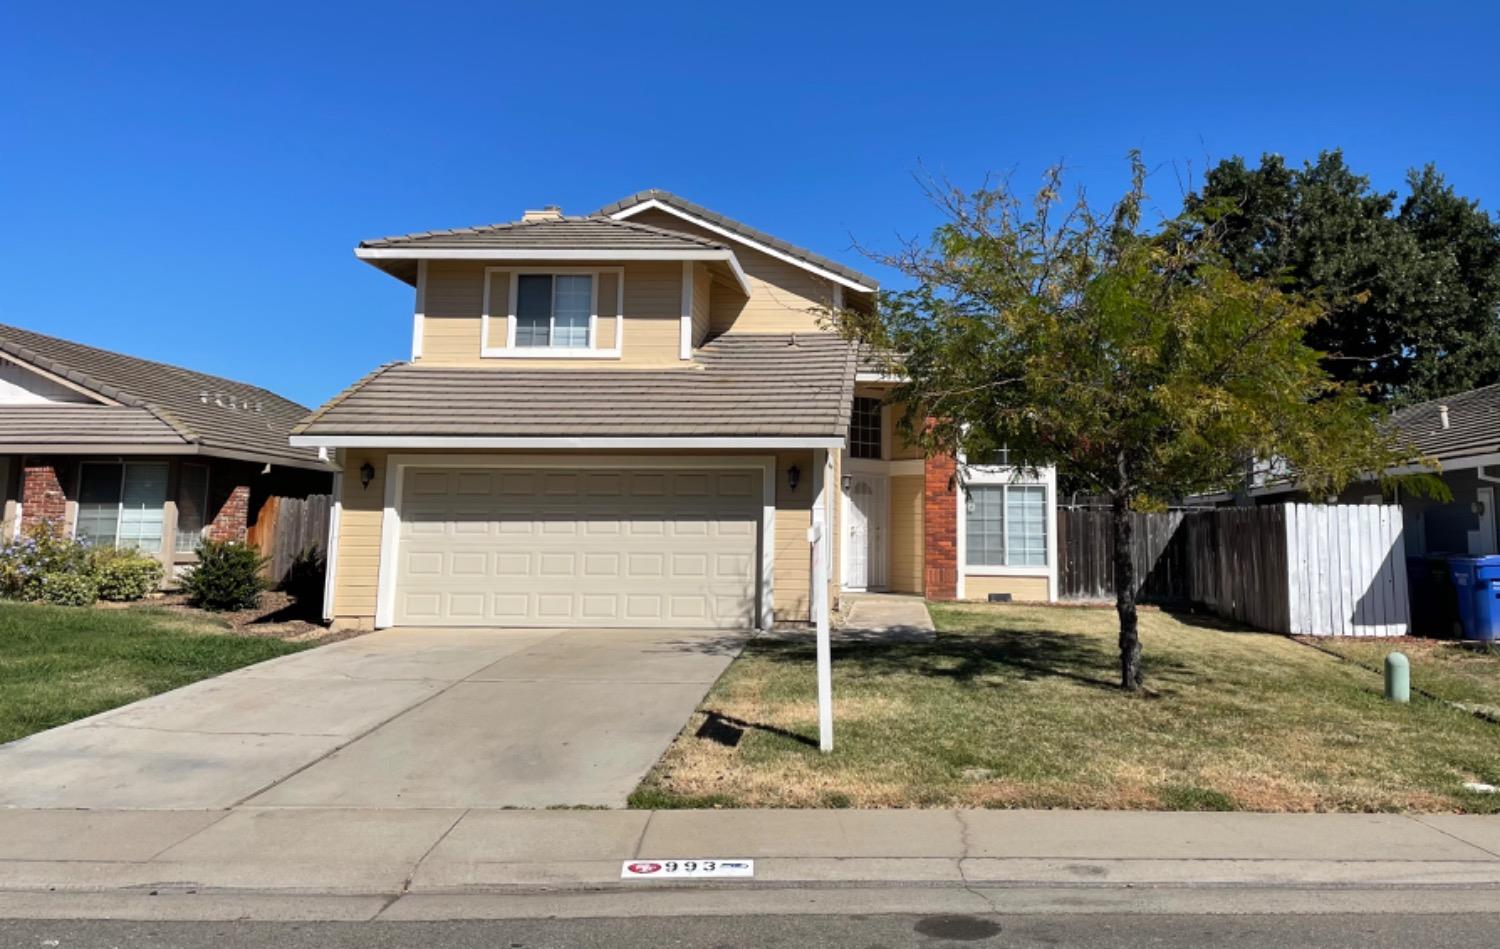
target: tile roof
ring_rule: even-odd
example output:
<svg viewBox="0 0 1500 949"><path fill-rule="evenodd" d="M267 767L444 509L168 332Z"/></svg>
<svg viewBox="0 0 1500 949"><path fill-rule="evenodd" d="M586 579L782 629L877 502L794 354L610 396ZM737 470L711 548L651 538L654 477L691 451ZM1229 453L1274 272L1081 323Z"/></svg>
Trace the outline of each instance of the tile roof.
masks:
<svg viewBox="0 0 1500 949"><path fill-rule="evenodd" d="M726 244L646 224L614 220L605 216L574 217L503 223L456 229L423 232L361 241L359 247L375 249L430 248L456 249L471 248L533 250L538 249L597 250L687 250L728 249Z"/></svg>
<svg viewBox="0 0 1500 949"><path fill-rule="evenodd" d="M652 200L714 224L741 237L773 248L803 262L837 274L851 281L874 289L880 285L876 279L821 255L711 210L665 190L648 188L599 209L597 214L608 216Z"/></svg>
<svg viewBox="0 0 1500 949"><path fill-rule="evenodd" d="M687 367L655 369L531 369L453 368L395 364L383 367L331 401L297 428L298 434L331 435L490 437L553 436L687 437L728 436L844 437L850 412L854 373L853 349L833 334L730 334L706 343Z"/></svg>
<svg viewBox="0 0 1500 949"><path fill-rule="evenodd" d="M198 445L202 450L303 467L324 468L313 450L291 447L287 441L292 426L308 412L305 407L255 386L162 363L128 356L0 323L0 352L66 379L109 400L149 414L186 444ZM61 423L81 423L80 438L94 438L103 413L84 414L78 410L99 407L54 405L41 407ZM121 431L152 438L138 412ZM114 413L123 425L128 416ZM14 407L6 407L6 416L13 414Z"/></svg>
<svg viewBox="0 0 1500 949"><path fill-rule="evenodd" d="M1411 439L1415 446L1424 453L1440 459L1500 452L1500 383L1455 394L1401 409L1392 414L1390 422ZM1444 404L1448 407L1449 426L1445 430L1441 423L1441 408Z"/></svg>
<svg viewBox="0 0 1500 949"><path fill-rule="evenodd" d="M122 450L142 446L181 446L189 444L176 430L144 408L124 405L114 406L91 404L58 403L33 405L7 405L0 413L0 444L8 451L43 451L70 446L112 447Z"/></svg>

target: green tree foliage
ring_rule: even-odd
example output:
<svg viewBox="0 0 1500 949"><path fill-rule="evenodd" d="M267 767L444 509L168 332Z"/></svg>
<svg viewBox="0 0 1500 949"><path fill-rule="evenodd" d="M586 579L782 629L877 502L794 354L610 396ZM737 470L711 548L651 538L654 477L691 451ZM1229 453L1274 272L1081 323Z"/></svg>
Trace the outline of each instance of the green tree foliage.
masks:
<svg viewBox="0 0 1500 949"><path fill-rule="evenodd" d="M1227 262L1241 277L1276 279L1290 292L1321 297L1330 315L1309 330L1308 344L1328 355L1324 363L1335 378L1363 385L1367 399L1405 404L1500 381L1500 222L1454 191L1432 166L1408 174L1408 195L1397 205L1397 194L1373 192L1368 179L1351 171L1339 151L1329 151L1299 169L1289 168L1278 155L1265 155L1254 169L1237 157L1221 162L1207 173L1201 191L1187 197L1187 212L1212 225Z"/></svg>
<svg viewBox="0 0 1500 949"><path fill-rule="evenodd" d="M891 397L915 408L904 425L928 454L963 452L968 459L983 459L1003 446L1019 466L1058 465L1086 490L1109 497L1114 514L1122 686L1132 690L1142 685L1128 511L1160 506L1186 495L1234 488L1251 458L1284 458L1314 495L1329 494L1364 472L1377 471L1412 459L1377 422L1379 412L1350 385L1331 380L1305 337L1325 316L1321 306L1265 280L1247 279L1224 261L1213 229L1178 220L1148 229L1141 224L1145 174L1138 156L1133 156L1134 186L1113 209L1100 214L1082 198L1064 201L1060 172L1050 172L1037 195L1028 201L1003 185L968 193L935 184L928 190L946 218L927 243L914 243L884 260L915 282L914 289L883 294L872 310L835 312L830 319L841 332L885 355L892 373L904 378Z"/></svg>

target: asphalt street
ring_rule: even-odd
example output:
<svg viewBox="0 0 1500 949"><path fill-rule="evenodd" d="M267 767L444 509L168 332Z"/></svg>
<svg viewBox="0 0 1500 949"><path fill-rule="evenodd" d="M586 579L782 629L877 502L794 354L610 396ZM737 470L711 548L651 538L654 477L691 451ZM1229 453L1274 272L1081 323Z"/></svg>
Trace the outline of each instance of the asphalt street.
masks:
<svg viewBox="0 0 1500 949"><path fill-rule="evenodd" d="M57 921L0 919L0 945L8 949L339 949L565 949L661 949L665 947L712 947L716 949L896 949L900 947L1077 947L1087 949L1195 949L1231 944L1236 949L1407 949L1430 946L1452 949L1491 949L1500 943L1500 913L1459 915L1142 916L1138 915L932 916L884 915L618 918L484 921L327 923Z"/></svg>

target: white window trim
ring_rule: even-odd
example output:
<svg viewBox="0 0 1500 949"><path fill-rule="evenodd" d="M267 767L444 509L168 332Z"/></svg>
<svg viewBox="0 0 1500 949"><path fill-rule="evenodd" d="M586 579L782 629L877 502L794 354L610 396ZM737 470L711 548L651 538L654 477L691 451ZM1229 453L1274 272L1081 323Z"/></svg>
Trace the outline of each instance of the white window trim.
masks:
<svg viewBox="0 0 1500 949"><path fill-rule="evenodd" d="M400 506L405 472L408 467L541 468L546 469L649 469L662 468L754 470L761 473L762 513L760 533L759 626L766 631L774 625L774 591L776 496L776 459L774 455L733 457L693 456L674 457L619 455L615 456L563 457L552 455L525 455L491 456L428 454L390 454L385 461L385 489L376 598L375 627L384 628L394 625L397 561L401 521Z"/></svg>
<svg viewBox="0 0 1500 949"><path fill-rule="evenodd" d="M624 267L554 268L486 267L484 271L481 322L481 356L485 358L598 359L621 359L623 337ZM589 327L589 345L585 347L519 347L515 346L516 326L516 305L518 278L523 275L549 276L570 275L591 275L592 281ZM606 274L616 275L615 337L613 346L608 349L597 348L599 277ZM509 277L509 299L505 315L491 314L491 288L494 273L507 273ZM492 325L496 319L504 319L505 345L492 345Z"/></svg>
<svg viewBox="0 0 1500 949"><path fill-rule="evenodd" d="M965 575L986 576L1045 577L1048 583L1048 601L1056 601L1058 585L1056 497L1056 469L1050 466L1028 469L1009 466L969 466L960 457L957 469L957 484L954 492L956 508L956 542L959 565L955 594L958 599L966 599ZM1046 550L1047 562L1045 566L999 566L968 563L966 487L972 485L1041 485L1045 487L1044 500L1047 527Z"/></svg>
<svg viewBox="0 0 1500 949"><path fill-rule="evenodd" d="M680 360L690 360L693 355L693 313L694 291L694 262L685 261L682 263L679 356Z"/></svg>
<svg viewBox="0 0 1500 949"><path fill-rule="evenodd" d="M426 303L428 276L428 262L420 259L417 263L417 278L414 313L411 359L415 361L421 358L423 350L425 326Z"/></svg>

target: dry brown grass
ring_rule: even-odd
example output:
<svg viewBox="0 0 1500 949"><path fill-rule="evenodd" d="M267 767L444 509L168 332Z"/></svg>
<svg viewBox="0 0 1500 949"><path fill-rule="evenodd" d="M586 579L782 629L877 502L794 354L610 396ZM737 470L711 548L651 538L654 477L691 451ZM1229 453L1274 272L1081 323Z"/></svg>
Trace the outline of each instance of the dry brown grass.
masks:
<svg viewBox="0 0 1500 949"><path fill-rule="evenodd" d="M933 607L941 635L931 644L851 644L835 650L836 750L826 757L817 751L812 649L808 643L757 640L715 686L691 722L633 796L636 806L924 807L937 806L1303 811L1500 811L1500 801L1462 789L1464 780L1500 781L1500 728L1432 701L1396 706L1382 701L1380 676L1286 638L1237 630L1211 621L1156 612L1142 615L1149 693L1131 697L1115 688L1114 616L1103 610L974 605ZM744 724L712 729L718 739L698 735L710 715ZM721 739L736 730L740 741L731 747Z"/></svg>

